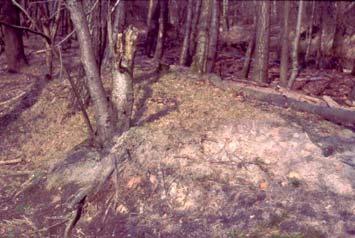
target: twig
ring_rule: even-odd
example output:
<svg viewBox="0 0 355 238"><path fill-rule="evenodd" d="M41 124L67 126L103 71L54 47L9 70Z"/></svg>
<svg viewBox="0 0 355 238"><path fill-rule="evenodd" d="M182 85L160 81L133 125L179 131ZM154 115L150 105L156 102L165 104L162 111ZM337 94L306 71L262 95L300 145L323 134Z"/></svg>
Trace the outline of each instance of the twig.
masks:
<svg viewBox="0 0 355 238"><path fill-rule="evenodd" d="M115 195L115 193L113 193L109 199L107 204L107 208L106 209L103 216L102 222L104 225L107 218L108 213L111 207L111 206L116 202L112 200Z"/></svg>
<svg viewBox="0 0 355 238"><path fill-rule="evenodd" d="M69 218L66 218L65 220L52 225L48 227L47 227L37 230L29 232L29 234L40 233L46 232L47 231L53 228L61 225L67 222L68 220L69 222Z"/></svg>
<svg viewBox="0 0 355 238"><path fill-rule="evenodd" d="M17 159L8 160L0 161L0 165L8 165L20 163L24 160L21 158Z"/></svg>
<svg viewBox="0 0 355 238"><path fill-rule="evenodd" d="M20 98L27 93L25 92L27 91L24 91L22 92L18 95L12 98L10 98L10 99L3 102L0 102L0 106L8 104L10 104L16 100ZM1 161L0 163L1 165Z"/></svg>
<svg viewBox="0 0 355 238"><path fill-rule="evenodd" d="M59 42L55 45L58 47L59 46L64 42L70 38L75 32L75 30L74 30L71 32L66 36Z"/></svg>

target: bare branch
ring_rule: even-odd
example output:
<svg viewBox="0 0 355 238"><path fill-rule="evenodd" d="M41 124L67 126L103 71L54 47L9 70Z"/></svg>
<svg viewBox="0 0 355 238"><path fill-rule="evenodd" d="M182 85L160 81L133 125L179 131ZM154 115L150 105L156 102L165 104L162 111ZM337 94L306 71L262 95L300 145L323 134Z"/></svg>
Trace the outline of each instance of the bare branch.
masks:
<svg viewBox="0 0 355 238"><path fill-rule="evenodd" d="M121 0L117 0L113 7L112 6L111 13L113 13L114 12L120 1Z"/></svg>
<svg viewBox="0 0 355 238"><path fill-rule="evenodd" d="M355 2L353 2L349 5L348 6L345 10L343 14L345 14L349 11L355 6Z"/></svg>
<svg viewBox="0 0 355 238"><path fill-rule="evenodd" d="M15 1L17 0L12 0L12 3L22 11L31 22L34 27L36 28L37 25L35 21L34 20L26 10L17 2Z"/></svg>
<svg viewBox="0 0 355 238"><path fill-rule="evenodd" d="M51 44L51 40L50 37L42 33L31 29L26 27L15 25L10 24L2 21L0 21L0 25L2 25L13 28L18 29L19 29L30 32L34 34L39 35L46 39L46 41L49 43L47 44Z"/></svg>
<svg viewBox="0 0 355 238"><path fill-rule="evenodd" d="M64 63L63 63L61 50L59 46L58 45L57 50L59 52L54 52L57 54L60 61L61 67L61 75L63 69L66 74L68 79L68 80L72 88L74 94L78 101L78 103L83 115L85 123L88 129L89 133L89 138L92 139L93 139L94 135L94 130L91 123L88 115L86 111L83 103L79 93L75 84L67 68Z"/></svg>

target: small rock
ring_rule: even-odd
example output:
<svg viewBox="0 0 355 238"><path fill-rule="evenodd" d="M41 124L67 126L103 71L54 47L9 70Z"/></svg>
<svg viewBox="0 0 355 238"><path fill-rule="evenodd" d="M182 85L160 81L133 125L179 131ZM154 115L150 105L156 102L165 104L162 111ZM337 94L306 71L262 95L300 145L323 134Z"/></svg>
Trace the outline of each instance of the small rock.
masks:
<svg viewBox="0 0 355 238"><path fill-rule="evenodd" d="M264 180L262 180L259 184L259 189L264 190L266 190L268 187L268 183Z"/></svg>
<svg viewBox="0 0 355 238"><path fill-rule="evenodd" d="M301 183L301 178L300 174L294 171L290 171L292 172L288 173L287 177L289 181L289 183L296 187L298 187Z"/></svg>
<svg viewBox="0 0 355 238"><path fill-rule="evenodd" d="M134 189L138 187L142 182L142 178L139 176L135 177L134 177L129 180L127 184L127 188L132 189Z"/></svg>
<svg viewBox="0 0 355 238"><path fill-rule="evenodd" d="M300 174L296 173L298 172L292 171L288 173L287 178L290 179L294 179L301 180L301 178Z"/></svg>
<svg viewBox="0 0 355 238"><path fill-rule="evenodd" d="M122 204L121 204L117 206L116 211L117 213L126 214L128 213L128 211L127 207Z"/></svg>

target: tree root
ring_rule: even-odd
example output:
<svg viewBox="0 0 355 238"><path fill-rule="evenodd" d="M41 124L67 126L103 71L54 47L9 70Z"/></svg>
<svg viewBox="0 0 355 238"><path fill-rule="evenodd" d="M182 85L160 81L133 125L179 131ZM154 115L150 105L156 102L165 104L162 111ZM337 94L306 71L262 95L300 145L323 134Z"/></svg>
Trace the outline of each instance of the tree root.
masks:
<svg viewBox="0 0 355 238"><path fill-rule="evenodd" d="M72 211L72 217L66 227L64 233L63 237L65 238L69 238L73 228L74 228L76 224L79 220L81 216L85 200L86 197L84 197L80 202L77 208L73 213Z"/></svg>

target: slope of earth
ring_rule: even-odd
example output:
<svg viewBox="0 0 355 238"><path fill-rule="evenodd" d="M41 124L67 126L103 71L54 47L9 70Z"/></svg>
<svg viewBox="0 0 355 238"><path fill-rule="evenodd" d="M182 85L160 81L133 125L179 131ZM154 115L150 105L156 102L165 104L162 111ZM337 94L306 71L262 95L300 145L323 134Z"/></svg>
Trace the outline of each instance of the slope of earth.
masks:
<svg viewBox="0 0 355 238"><path fill-rule="evenodd" d="M255 102L246 101L239 95L221 90L208 83L207 76L197 76L184 70L176 70L159 78L153 77L137 81L135 87L135 111L133 119L137 137L129 150L130 158L120 175L117 194L113 190L114 184L107 184L106 189L87 201L73 235L77 237L288 237L349 237L355 234L354 168L355 162L355 134L350 130L322 120L314 115L283 110ZM27 163L1 166L1 172L8 176L1 176L0 207L0 237L32 237L36 234L40 237L62 237L57 229L52 230L49 224L55 219L60 219L59 215L43 208L44 204L55 200L55 194L35 200L39 194L26 194L28 200L32 200L31 204L21 203L22 200L10 200L12 193L18 191L26 178L9 175L9 171L44 168L63 157L68 150L85 139L85 128L79 113L62 120L67 111L66 98L69 88L61 80L56 79L44 84L37 97L2 129L0 142L2 160L13 159L24 155Z"/></svg>

